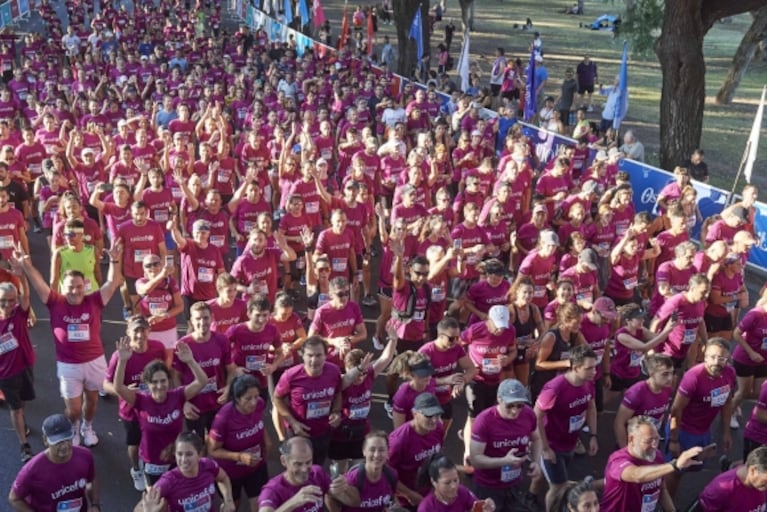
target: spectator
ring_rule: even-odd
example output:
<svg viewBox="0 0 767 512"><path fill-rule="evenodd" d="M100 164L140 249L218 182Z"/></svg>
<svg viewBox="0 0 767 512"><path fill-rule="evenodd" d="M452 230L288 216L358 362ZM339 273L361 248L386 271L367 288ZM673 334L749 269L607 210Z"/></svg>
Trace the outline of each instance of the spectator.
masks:
<svg viewBox="0 0 767 512"><path fill-rule="evenodd" d="M694 150L689 159L687 159L681 166L688 168L691 176L694 180L706 183L709 183L709 172L707 164L704 160L705 154L703 149L698 148Z"/></svg>

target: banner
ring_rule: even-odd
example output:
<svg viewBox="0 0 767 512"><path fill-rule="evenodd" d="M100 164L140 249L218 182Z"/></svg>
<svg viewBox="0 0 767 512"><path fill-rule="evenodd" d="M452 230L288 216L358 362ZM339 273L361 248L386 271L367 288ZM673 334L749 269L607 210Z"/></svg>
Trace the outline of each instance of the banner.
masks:
<svg viewBox="0 0 767 512"><path fill-rule="evenodd" d="M628 76L627 71L628 49L628 45L627 41L624 41L622 58L620 71L619 73L618 96L616 101L615 110L613 121L613 128L618 131L622 122L626 115L628 107Z"/></svg>
<svg viewBox="0 0 767 512"><path fill-rule="evenodd" d="M419 66L424 54L423 27L421 12L421 6L419 3L419 6L412 21L408 36L410 38L415 39L416 49L416 54Z"/></svg>
<svg viewBox="0 0 767 512"><path fill-rule="evenodd" d="M20 16L24 16L30 12L30 7L29 0L18 0L18 3Z"/></svg>
<svg viewBox="0 0 767 512"><path fill-rule="evenodd" d="M3 27L9 25L13 23L13 19L10 2L6 2L5 4L0 5L0 17L2 20Z"/></svg>

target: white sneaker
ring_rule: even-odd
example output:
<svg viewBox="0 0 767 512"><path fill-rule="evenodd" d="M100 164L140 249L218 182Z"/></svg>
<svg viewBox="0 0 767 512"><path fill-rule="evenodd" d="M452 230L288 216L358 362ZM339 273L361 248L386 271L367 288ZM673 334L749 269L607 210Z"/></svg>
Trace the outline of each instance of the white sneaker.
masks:
<svg viewBox="0 0 767 512"><path fill-rule="evenodd" d="M381 351L385 348L383 344L381 343L379 338L377 336L373 336L372 338L372 342L375 350L380 351Z"/></svg>
<svg viewBox="0 0 767 512"><path fill-rule="evenodd" d="M143 473L140 469L136 470L132 468L130 470L131 477L133 481L134 487L137 491L142 492L146 490L146 486L144 477Z"/></svg>
<svg viewBox="0 0 767 512"><path fill-rule="evenodd" d="M730 428L733 429L739 429L740 427L739 421L737 416L734 413L731 417L730 424Z"/></svg>
<svg viewBox="0 0 767 512"><path fill-rule="evenodd" d="M384 408L386 412L388 417L393 420L393 408L391 404L387 401L385 402L384 403Z"/></svg>
<svg viewBox="0 0 767 512"><path fill-rule="evenodd" d="M73 446L80 446L81 444L80 433L80 422L76 422L73 426L73 430L74 434L72 441Z"/></svg>
<svg viewBox="0 0 767 512"><path fill-rule="evenodd" d="M99 441L98 437L92 427L93 426L84 423L80 431L83 439L82 440L84 446L89 448L97 445Z"/></svg>

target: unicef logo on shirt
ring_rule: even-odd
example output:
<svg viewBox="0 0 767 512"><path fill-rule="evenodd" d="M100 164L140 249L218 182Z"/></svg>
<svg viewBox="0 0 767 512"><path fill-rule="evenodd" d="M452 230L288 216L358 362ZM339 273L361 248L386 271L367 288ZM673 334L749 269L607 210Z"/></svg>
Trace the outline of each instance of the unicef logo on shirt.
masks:
<svg viewBox="0 0 767 512"><path fill-rule="evenodd" d="M211 483L208 488L208 491L209 495L213 495L215 491L215 488L213 483Z"/></svg>
<svg viewBox="0 0 767 512"><path fill-rule="evenodd" d="M87 482L86 479L82 478L77 481L78 488L82 489L86 487Z"/></svg>
<svg viewBox="0 0 767 512"><path fill-rule="evenodd" d="M88 322L90 318L90 313L86 312L81 315L82 322Z"/></svg>
<svg viewBox="0 0 767 512"><path fill-rule="evenodd" d="M173 410L171 414L171 418L174 420L178 419L180 415L180 412L177 410Z"/></svg>
<svg viewBox="0 0 767 512"><path fill-rule="evenodd" d="M527 436L525 436L520 439L520 443L524 445L529 444L529 437Z"/></svg>
<svg viewBox="0 0 767 512"><path fill-rule="evenodd" d="M164 299L166 301L171 301L172 299L171 295L169 294L165 294Z"/></svg>
<svg viewBox="0 0 767 512"><path fill-rule="evenodd" d="M328 396L333 394L335 390L336 389L332 387L328 387L326 390L326 392Z"/></svg>

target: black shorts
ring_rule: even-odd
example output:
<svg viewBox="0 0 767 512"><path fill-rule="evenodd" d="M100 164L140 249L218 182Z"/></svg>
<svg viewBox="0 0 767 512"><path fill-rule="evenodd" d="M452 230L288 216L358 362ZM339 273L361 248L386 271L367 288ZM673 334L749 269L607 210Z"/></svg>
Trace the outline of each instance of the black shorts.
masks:
<svg viewBox="0 0 767 512"><path fill-rule="evenodd" d="M139 422L137 420L129 421L121 418L118 420L122 423L126 433L125 442L126 446L138 446L140 443L142 435L140 428Z"/></svg>
<svg viewBox="0 0 767 512"><path fill-rule="evenodd" d="M8 378L0 379L0 390L5 396L5 400L11 410L18 410L22 408L24 402L30 401L35 399L34 380L33 369L29 366L17 374Z"/></svg>
<svg viewBox="0 0 767 512"><path fill-rule="evenodd" d="M517 510L520 504L516 492L518 486L514 485L509 487L486 487L475 483L475 494L480 499L491 499L495 505L495 510L500 511L506 511Z"/></svg>
<svg viewBox="0 0 767 512"><path fill-rule="evenodd" d="M501 90L501 84L490 84L491 92L493 97L497 97L499 94Z"/></svg>
<svg viewBox="0 0 767 512"><path fill-rule="evenodd" d="M127 290L130 295L138 295L136 288L136 284L137 280L136 278L126 277L125 276L124 281Z"/></svg>
<svg viewBox="0 0 767 512"><path fill-rule="evenodd" d="M515 88L510 90L504 91L501 93L502 97L508 100L519 100L520 98L520 90Z"/></svg>
<svg viewBox="0 0 767 512"><path fill-rule="evenodd" d="M364 438L361 439L346 441L339 441L334 439L330 444L328 452L328 457L332 460L363 459L362 451L364 442Z"/></svg>
<svg viewBox="0 0 767 512"><path fill-rule="evenodd" d="M391 286L385 287L378 286L378 295L386 298L391 299L393 295L393 290Z"/></svg>
<svg viewBox="0 0 767 512"><path fill-rule="evenodd" d="M626 390L641 380L641 376L636 378L624 378L613 375L615 374L610 374L611 384L610 390L616 392L621 392Z"/></svg>
<svg viewBox="0 0 767 512"><path fill-rule="evenodd" d="M289 265L290 275L293 280L298 280L306 272L306 268L305 251L296 251L296 259L290 262Z"/></svg>
<svg viewBox="0 0 767 512"><path fill-rule="evenodd" d="M541 469L545 478L549 484L557 485L566 483L569 479L567 469L567 467L573 459L573 453L563 453L555 452L556 458L556 462L551 462L545 459L542 459Z"/></svg>
<svg viewBox="0 0 767 512"><path fill-rule="evenodd" d="M232 497L238 501L244 488L246 496L250 499L258 496L262 487L269 481L268 469L267 464L261 464L254 472L242 478L236 479L231 479Z"/></svg>
<svg viewBox="0 0 767 512"><path fill-rule="evenodd" d="M712 333L724 331L732 331L734 328L732 318L732 316L728 315L721 317L704 314L704 321L706 326L707 332Z"/></svg>
<svg viewBox="0 0 767 512"><path fill-rule="evenodd" d="M196 420L191 420L185 417L184 422L186 431L194 432L204 439L206 434L211 428L213 420L217 412L216 410L202 413L199 414L199 418Z"/></svg>
<svg viewBox="0 0 767 512"><path fill-rule="evenodd" d="M587 93L592 94L594 91L594 84L583 84L578 87L578 93L582 95L582 94Z"/></svg>
<svg viewBox="0 0 767 512"><path fill-rule="evenodd" d="M472 382L466 386L465 391L470 417L474 418L483 411L497 404L497 392L499 384L491 385L481 382Z"/></svg>
<svg viewBox="0 0 767 512"><path fill-rule="evenodd" d="M753 366L744 364L734 360L733 359L732 364L736 372L736 377L746 378L753 377L757 379L767 378L767 365L763 364L755 365Z"/></svg>
<svg viewBox="0 0 767 512"><path fill-rule="evenodd" d="M446 403L441 405L443 409L443 413L441 416L443 420L452 420L454 414L452 400Z"/></svg>

